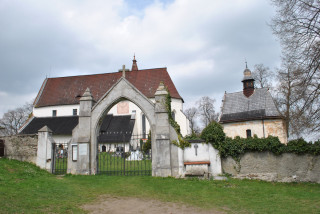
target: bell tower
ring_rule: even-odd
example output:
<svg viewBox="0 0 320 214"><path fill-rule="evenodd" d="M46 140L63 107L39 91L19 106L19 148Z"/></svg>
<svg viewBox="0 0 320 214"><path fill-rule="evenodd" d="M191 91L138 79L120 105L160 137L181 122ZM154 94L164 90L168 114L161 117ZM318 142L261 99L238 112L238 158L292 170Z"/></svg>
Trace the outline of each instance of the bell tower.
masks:
<svg viewBox="0 0 320 214"><path fill-rule="evenodd" d="M246 68L243 73L244 73L244 77L242 81L243 83L243 93L246 97L250 97L254 92L254 78L252 76L250 69L248 69L247 65L247 61L246 64Z"/></svg>

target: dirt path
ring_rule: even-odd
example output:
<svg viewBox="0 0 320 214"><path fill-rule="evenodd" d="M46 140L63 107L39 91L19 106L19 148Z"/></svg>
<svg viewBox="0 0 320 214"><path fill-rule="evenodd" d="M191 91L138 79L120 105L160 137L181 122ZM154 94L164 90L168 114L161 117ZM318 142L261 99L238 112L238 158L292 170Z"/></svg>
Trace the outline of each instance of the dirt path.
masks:
<svg viewBox="0 0 320 214"><path fill-rule="evenodd" d="M220 214L225 213L219 211L213 210L207 211L209 210L202 210L198 208L193 207L169 202L163 202L156 200L152 200L136 198L126 197L120 197L108 196L104 195L99 198L96 202L84 205L80 208L82 208L90 213L95 214L130 214L134 213L143 214L196 214L194 213L203 214Z"/></svg>

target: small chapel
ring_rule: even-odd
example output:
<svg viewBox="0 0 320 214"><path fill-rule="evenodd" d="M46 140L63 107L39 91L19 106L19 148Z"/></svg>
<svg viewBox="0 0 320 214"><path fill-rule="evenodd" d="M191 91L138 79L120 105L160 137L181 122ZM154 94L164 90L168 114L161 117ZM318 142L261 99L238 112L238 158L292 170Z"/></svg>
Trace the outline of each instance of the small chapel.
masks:
<svg viewBox="0 0 320 214"><path fill-rule="evenodd" d="M237 136L244 138L249 138L255 135L260 138L267 138L269 135L278 137L281 143L287 144L287 136L284 119L278 110L270 93L268 88L255 88L254 79L250 70L247 66L243 72L244 76L242 80L243 86L243 91L231 93L225 93L223 98L219 123L223 126L226 136L233 138Z"/></svg>

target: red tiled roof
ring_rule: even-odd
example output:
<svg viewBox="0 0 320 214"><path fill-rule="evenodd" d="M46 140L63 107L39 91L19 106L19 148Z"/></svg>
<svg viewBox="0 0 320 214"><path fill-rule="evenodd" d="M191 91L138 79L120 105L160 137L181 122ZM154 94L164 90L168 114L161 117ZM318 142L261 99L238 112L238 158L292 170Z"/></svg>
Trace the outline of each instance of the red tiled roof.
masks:
<svg viewBox="0 0 320 214"><path fill-rule="evenodd" d="M87 88L91 88L90 89L95 101L97 101L122 77L122 72L117 72L115 73L110 73L90 75L77 76L53 78L46 79L38 94L37 98L35 102L35 107L40 107L62 105L79 104L79 96L82 96L86 89ZM158 68L156 69L151 69L132 71L126 72L126 79L147 97L150 98L154 97L155 92L159 85L160 81L164 82L173 98L182 99L175 87L168 73L166 68Z"/></svg>

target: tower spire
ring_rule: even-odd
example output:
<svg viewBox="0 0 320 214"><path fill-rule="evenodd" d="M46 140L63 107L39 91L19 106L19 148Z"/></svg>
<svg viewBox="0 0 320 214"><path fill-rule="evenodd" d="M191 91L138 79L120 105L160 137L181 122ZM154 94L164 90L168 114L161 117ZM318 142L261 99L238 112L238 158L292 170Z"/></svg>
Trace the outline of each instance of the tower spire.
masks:
<svg viewBox="0 0 320 214"><path fill-rule="evenodd" d="M132 69L130 70L134 71L138 71L137 60L135 58L135 53L134 55L132 67Z"/></svg>

